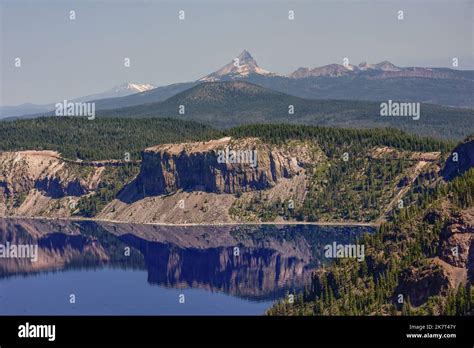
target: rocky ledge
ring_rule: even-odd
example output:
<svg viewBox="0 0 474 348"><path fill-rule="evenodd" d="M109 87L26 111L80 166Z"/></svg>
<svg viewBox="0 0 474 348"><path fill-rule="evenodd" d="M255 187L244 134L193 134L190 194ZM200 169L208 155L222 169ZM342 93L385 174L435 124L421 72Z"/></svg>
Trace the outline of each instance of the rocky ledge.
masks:
<svg viewBox="0 0 474 348"><path fill-rule="evenodd" d="M227 137L206 142L161 145L145 149L142 154L142 166L136 182L138 190L146 196L150 196L173 193L179 190L190 191L201 191L217 193L235 193L266 189L274 186L283 178L290 178L303 172L305 167L311 160L311 151L307 145L280 147L274 147L255 138L235 139Z"/></svg>

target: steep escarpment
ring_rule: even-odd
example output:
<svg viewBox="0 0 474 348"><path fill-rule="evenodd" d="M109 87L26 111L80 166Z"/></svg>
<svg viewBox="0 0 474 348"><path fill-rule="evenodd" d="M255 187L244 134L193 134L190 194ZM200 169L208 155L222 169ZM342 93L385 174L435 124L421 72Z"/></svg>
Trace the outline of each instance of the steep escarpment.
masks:
<svg viewBox="0 0 474 348"><path fill-rule="evenodd" d="M459 267L469 269L474 271L474 209L467 209L465 210L457 211L447 218L440 235L440 241L438 254L441 259L446 262L455 267Z"/></svg>
<svg viewBox="0 0 474 348"><path fill-rule="evenodd" d="M356 144L353 136L339 142L337 134L328 134L326 139L315 139L322 131L311 130L310 136L304 136L306 129L295 129L296 133L283 136L285 130L269 128L273 133L270 139L262 137L258 128L255 135L227 137L204 142L174 143L150 147L142 150L142 161L75 161L63 159L60 154L50 151L33 151L3 152L0 157L0 213L4 216L82 217L141 223L203 223L310 221L333 222L378 222L387 218L421 178L437 178L441 165L441 154L433 144L423 145L415 143L407 149L378 145L380 140Z"/></svg>
<svg viewBox="0 0 474 348"><path fill-rule="evenodd" d="M86 173L79 171L75 171L62 160L57 152L51 151L20 151L18 152L4 152L0 154L0 184L4 194L9 195L25 192L35 188L47 195L53 197L62 197L66 195L81 195L89 189L93 188L94 183L87 183L81 175Z"/></svg>
<svg viewBox="0 0 474 348"><path fill-rule="evenodd" d="M105 180L111 173L119 171L119 168L63 160L59 153L52 151L19 151L15 152L0 152L0 216L33 216L66 217L75 213L85 198L95 194L106 189Z"/></svg>
<svg viewBox="0 0 474 348"><path fill-rule="evenodd" d="M311 172L326 157L314 142L290 141L277 146L266 143L257 138L233 139L229 137L206 142L184 143L161 145L145 149L142 154L141 166L114 161L90 162L64 160L59 153L51 151L31 151L5 152L0 155L0 213L4 216L30 216L63 217L76 216L139 222L202 223L239 221L239 216L231 217L229 211L236 201L240 202L239 207L247 205L264 192L266 201L271 204L291 200L301 206L305 196L306 182Z"/></svg>
<svg viewBox="0 0 474 348"><path fill-rule="evenodd" d="M273 205L279 202L290 201L301 206L304 200L307 181L313 170L325 159L325 155L317 145L310 142L292 141L279 145L266 143L257 138L245 138L235 139L228 137L210 141L161 145L143 150L142 165L136 179L124 188L113 202L108 205L98 214L99 218L131 222L200 223L259 221L259 216L247 216L232 208L238 203L238 207L247 206L258 198Z"/></svg>
<svg viewBox="0 0 474 348"><path fill-rule="evenodd" d="M265 189L275 186L282 178L290 178L303 172L304 168L311 160L311 154L308 147L289 148L285 149L273 148L257 139L253 138L234 140L229 137L207 142L163 145L146 149L142 155L142 167L137 179L137 188L147 196L172 193L178 190L194 190L218 193L233 193Z"/></svg>
<svg viewBox="0 0 474 348"><path fill-rule="evenodd" d="M98 173L95 169L71 165L64 161L56 151L20 151L18 152L4 152L0 154L0 212L4 215L27 215L38 213L39 209L45 208L54 200L70 196L76 198L96 188L98 184Z"/></svg>
<svg viewBox="0 0 474 348"><path fill-rule="evenodd" d="M474 166L474 136L472 135L467 138L453 150L451 156L447 159L445 167L443 168L442 175L446 180L451 180L457 176L462 174Z"/></svg>
<svg viewBox="0 0 474 348"><path fill-rule="evenodd" d="M453 144L431 139L423 139L392 130L353 130L283 125L260 125L241 127L218 134L230 136L209 141L207 137L198 137L204 141L187 142L184 136L181 140L142 149L140 159L131 152L131 160L71 160L53 151L27 151L3 152L0 157L0 214L4 216L82 217L141 223L176 223L271 222L296 221L354 223L378 223L389 218L401 203L406 204L416 192L411 189L420 181L427 181L431 191L441 179L439 173L449 149L454 148ZM90 147L76 149L77 156L82 158L84 153L103 158L102 149L97 149L98 154ZM165 138L157 137L149 144L162 144ZM71 151L71 147L65 146L64 150ZM130 148L137 152L136 144Z"/></svg>
<svg viewBox="0 0 474 348"><path fill-rule="evenodd" d="M401 294L410 299L411 306L422 306L432 297L446 297L452 291L457 290L460 285L474 283L473 271L474 265L474 209L470 208L460 210L456 209L444 199L441 204L437 204L422 217L424 222L417 227L428 234L432 234L434 238L431 246L432 250L424 261L407 267L398 275L399 283L395 291L396 295Z"/></svg>

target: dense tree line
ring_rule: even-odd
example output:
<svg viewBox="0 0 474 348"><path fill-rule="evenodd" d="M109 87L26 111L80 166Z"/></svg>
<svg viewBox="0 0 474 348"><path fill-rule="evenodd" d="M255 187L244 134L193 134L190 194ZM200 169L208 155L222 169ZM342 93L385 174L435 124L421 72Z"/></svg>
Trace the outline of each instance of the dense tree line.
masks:
<svg viewBox="0 0 474 348"><path fill-rule="evenodd" d="M221 134L207 126L194 122L166 119L120 119L114 118L89 120L81 117L45 117L43 118L0 122L0 151L39 150L53 150L58 151L66 158L74 160L78 159L87 160L123 159L126 153L130 153L131 159L136 160L140 159L140 153L144 148L164 143L205 140L217 137Z"/></svg>
<svg viewBox="0 0 474 348"><path fill-rule="evenodd" d="M449 151L454 147L455 143L451 141L447 141L426 137L422 137L408 134L400 130L392 128L352 129L284 124L269 124L267 125L246 125L233 128L226 131L226 134L238 137L247 137L249 136L258 137L265 141L278 144L285 142L291 139L310 140L316 142L329 157L343 154L347 148L350 148L352 153L356 154L360 151L370 147L383 145L409 151L438 151L445 152Z"/></svg>
<svg viewBox="0 0 474 348"><path fill-rule="evenodd" d="M362 150L375 145L384 145L411 151L447 151L453 148L453 143L444 141L410 135L395 129L348 129L282 124L255 125L238 127L221 132L210 127L196 122L161 118L147 118L143 119L127 118L97 118L92 120L76 117L44 117L42 118L0 122L0 151L25 150L55 150L61 152L64 157L74 159L79 158L84 160L123 159L125 152L129 152L136 159L139 152L147 147L163 143L207 140L219 137L224 134L240 137L255 136L274 143L281 143L291 139L311 140L317 143L329 157L339 156L348 148L355 154Z"/></svg>

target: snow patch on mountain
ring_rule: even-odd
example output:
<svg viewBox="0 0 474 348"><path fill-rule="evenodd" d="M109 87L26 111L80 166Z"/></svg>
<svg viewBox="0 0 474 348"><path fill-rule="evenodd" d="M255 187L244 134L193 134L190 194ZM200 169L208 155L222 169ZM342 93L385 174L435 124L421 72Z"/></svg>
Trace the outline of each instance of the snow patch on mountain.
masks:
<svg viewBox="0 0 474 348"><path fill-rule="evenodd" d="M101 99L122 97L151 90L156 88L156 86L151 84L142 84L128 82L112 88L104 92L85 96L68 100L71 102L78 103L95 101ZM0 118L12 117L16 117L30 114L50 112L55 109L55 103L49 104L42 104L38 105L29 103L15 106L0 106ZM62 100L58 100L58 102L62 102Z"/></svg>
<svg viewBox="0 0 474 348"><path fill-rule="evenodd" d="M126 83L112 89L111 91L114 92L130 91L132 93L138 93L150 90L156 88L156 86L151 84L144 84L130 83Z"/></svg>
<svg viewBox="0 0 474 348"><path fill-rule="evenodd" d="M257 62L247 50L244 50L231 62L227 64L220 69L198 80L198 81L203 82L211 82L229 79L245 78L253 74L268 76L275 76L278 74L275 74L258 66Z"/></svg>

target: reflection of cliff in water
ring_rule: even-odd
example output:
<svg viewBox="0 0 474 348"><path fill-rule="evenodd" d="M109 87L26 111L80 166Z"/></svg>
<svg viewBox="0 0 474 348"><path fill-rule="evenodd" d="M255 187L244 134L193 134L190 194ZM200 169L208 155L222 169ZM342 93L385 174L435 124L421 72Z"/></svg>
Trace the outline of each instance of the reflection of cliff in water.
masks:
<svg viewBox="0 0 474 348"><path fill-rule="evenodd" d="M177 227L107 223L1 219L0 224L0 243L10 242L19 244L38 243L38 261L34 263L26 259L0 259L0 277L44 271L110 266L126 269L130 268L147 269L149 283L175 288L200 288L227 293L236 296L257 299L275 298L294 288L299 288L308 281L314 268L319 267L324 260L322 256L323 246L334 241L341 243L354 241L366 228L354 228L303 226L261 226ZM125 255L126 247L130 247L130 256Z"/></svg>
<svg viewBox="0 0 474 348"><path fill-rule="evenodd" d="M243 297L265 297L275 292L281 293L287 288L295 286L299 287L304 280L309 280L310 272L306 267L306 260L293 256L282 255L279 251L263 248L253 248L237 244L239 255L235 256L236 247L214 247L205 249L195 248L182 249L174 245L145 241L131 235L125 235L126 240L143 252L148 270L148 282L175 288L186 288L195 287L224 292Z"/></svg>
<svg viewBox="0 0 474 348"><path fill-rule="evenodd" d="M0 219L0 244L4 245L8 242L15 245L30 244L38 246L38 260L33 263L30 259L14 258L0 258L0 277L4 277L21 274L25 275L36 272L57 270L100 267L106 264L123 268L144 268L143 256L136 251L132 251L130 257L126 257L123 251L127 245L118 238L101 229L93 222L72 222L60 220L56 221L19 219Z"/></svg>

